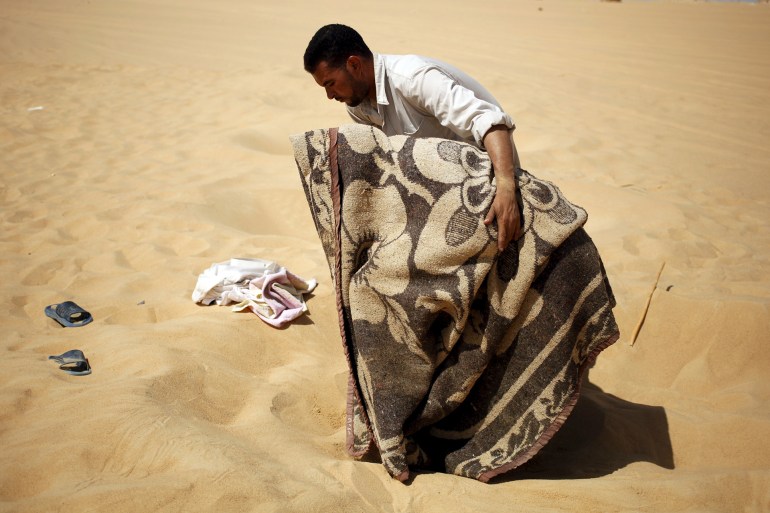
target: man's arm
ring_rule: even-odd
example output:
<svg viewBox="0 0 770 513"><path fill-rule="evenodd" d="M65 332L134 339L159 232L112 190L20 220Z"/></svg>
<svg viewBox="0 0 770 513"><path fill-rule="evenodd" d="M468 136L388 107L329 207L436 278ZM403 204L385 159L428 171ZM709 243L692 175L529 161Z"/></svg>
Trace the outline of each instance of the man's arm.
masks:
<svg viewBox="0 0 770 513"><path fill-rule="evenodd" d="M513 120L496 104L480 98L477 93L461 84L437 68L428 68L414 76L412 81L401 91L406 101L419 110L423 110L437 119L439 123L468 141L474 140L484 150L484 138L494 126L501 125L513 130L514 125Z"/></svg>
<svg viewBox="0 0 770 513"><path fill-rule="evenodd" d="M509 131L514 126L511 118L496 105L480 99L473 91L461 85L447 75L436 68L428 68L419 75L419 80L414 80L410 83L411 88L404 92L406 100L434 116L444 126L466 139L472 138L487 151L492 162L497 184L497 192L485 221L487 225L497 219L498 229L498 248L502 252L511 240L518 239L521 233L519 212L516 197L516 187L514 169L519 167L518 156Z"/></svg>
<svg viewBox="0 0 770 513"><path fill-rule="evenodd" d="M497 219L498 231L498 249L502 252L512 240L517 240L521 236L520 216L516 196L515 168L519 167L517 151L508 130L505 125L498 125L491 128L484 136L483 143L491 160L496 179L497 191L489 212L486 217L484 222L488 225Z"/></svg>

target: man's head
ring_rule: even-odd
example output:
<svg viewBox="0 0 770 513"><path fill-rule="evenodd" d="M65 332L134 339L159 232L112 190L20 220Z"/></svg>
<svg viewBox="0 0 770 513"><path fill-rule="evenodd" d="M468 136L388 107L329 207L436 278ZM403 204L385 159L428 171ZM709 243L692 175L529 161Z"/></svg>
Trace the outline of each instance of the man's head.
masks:
<svg viewBox="0 0 770 513"><path fill-rule="evenodd" d="M323 27L317 31L309 43L304 55L304 69L309 72L320 86L325 87L328 99L335 99L353 107L359 104L368 97L373 96L374 86L372 53L360 35L352 28L339 24L331 24Z"/></svg>

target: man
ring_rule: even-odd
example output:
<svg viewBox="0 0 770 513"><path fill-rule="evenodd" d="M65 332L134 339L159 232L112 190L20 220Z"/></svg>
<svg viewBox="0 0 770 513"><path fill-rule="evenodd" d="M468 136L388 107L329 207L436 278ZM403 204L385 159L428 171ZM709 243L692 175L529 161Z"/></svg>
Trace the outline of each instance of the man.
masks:
<svg viewBox="0 0 770 513"><path fill-rule="evenodd" d="M498 228L498 248L501 253L512 239L518 239L521 234L520 215L517 203L514 170L519 167L518 156L511 135L515 125L490 93L474 79L446 63L415 55L384 55L373 53L355 30L344 25L332 24L319 29L309 43L304 55L304 67L326 91L327 97L345 103L349 114L354 121L379 127L389 136L402 134L423 137L438 137L471 143L485 150L489 155L496 176L497 192L485 221L488 225L496 219Z"/></svg>

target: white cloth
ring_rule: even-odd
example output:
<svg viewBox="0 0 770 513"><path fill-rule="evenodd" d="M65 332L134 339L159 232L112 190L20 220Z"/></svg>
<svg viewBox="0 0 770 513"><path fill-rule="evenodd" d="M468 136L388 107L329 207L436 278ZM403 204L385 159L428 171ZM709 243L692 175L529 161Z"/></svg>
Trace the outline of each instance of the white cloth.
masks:
<svg viewBox="0 0 770 513"><path fill-rule="evenodd" d="M513 130L515 126L511 117L504 112L495 98L476 80L449 64L430 58L414 55L386 55L374 53L374 68L377 104L373 105L368 99L355 107L348 107L348 113L354 121L379 127L389 136L398 135L411 135L419 137L435 137L463 141L483 147L482 141L488 130L495 125L504 125Z"/></svg>
<svg viewBox="0 0 770 513"><path fill-rule="evenodd" d="M249 309L266 322L276 327L281 327L308 311L303 295L312 291L317 285L316 279L306 280L290 272L275 262L260 259L234 258L228 261L213 264L199 276L191 298L194 302L209 305L213 303L224 305L235 303L234 312Z"/></svg>

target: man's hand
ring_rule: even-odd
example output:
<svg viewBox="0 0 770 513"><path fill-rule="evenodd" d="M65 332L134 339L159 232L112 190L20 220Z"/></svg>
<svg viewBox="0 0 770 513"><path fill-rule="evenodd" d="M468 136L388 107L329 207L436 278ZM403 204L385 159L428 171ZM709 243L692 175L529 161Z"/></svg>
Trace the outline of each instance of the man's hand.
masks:
<svg viewBox="0 0 770 513"><path fill-rule="evenodd" d="M497 191L489 212L484 221L487 226L496 219L498 227L498 248L501 253L512 240L518 239L521 235L520 215L516 198L516 186L514 169L518 166L518 156L513 142L506 127L502 124L491 128L484 137L483 142L491 160L496 179Z"/></svg>
<svg viewBox="0 0 770 513"><path fill-rule="evenodd" d="M512 240L517 240L521 235L520 215L517 203L515 191L516 191L514 181L497 180L497 191L491 207L484 221L487 226L497 219L498 235L498 248L501 253Z"/></svg>

